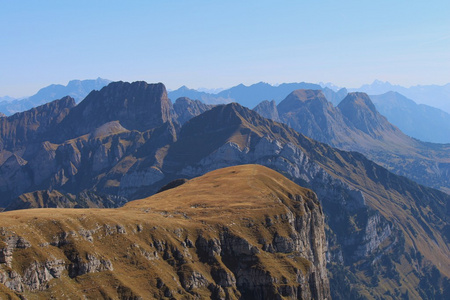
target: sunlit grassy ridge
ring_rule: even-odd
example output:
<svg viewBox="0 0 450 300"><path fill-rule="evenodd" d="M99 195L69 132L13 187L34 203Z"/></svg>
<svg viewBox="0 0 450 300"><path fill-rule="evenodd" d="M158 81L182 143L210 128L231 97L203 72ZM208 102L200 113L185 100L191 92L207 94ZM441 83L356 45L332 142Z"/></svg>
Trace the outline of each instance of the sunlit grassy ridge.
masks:
<svg viewBox="0 0 450 300"><path fill-rule="evenodd" d="M210 298L213 292L207 285L217 281L217 273L222 270L227 274L233 274L233 267L238 261L228 261L215 253L212 257L207 254L209 250L201 247L201 241L212 241L221 239L225 235L248 248L255 257L251 268L275 278L273 285L275 294L279 286L296 285L299 274L307 275L313 264L324 264L324 249L307 250L322 261L310 261L308 253L273 253L264 251L262 241L271 242L275 236L288 237L294 234L292 221L287 216L291 214L297 219L313 212L318 216L322 216L321 209L315 196L310 190L302 188L274 171L258 165L245 165L221 169L191 180L183 185L148 198L131 202L119 209L31 209L2 213L0 218L1 238L0 247L5 247L7 238L14 235L24 238L31 246L23 249L14 249L11 268L1 263L0 270L7 272L12 269L23 277L32 262L44 263L53 260L62 260L69 266L60 277L43 284L40 291L26 291L22 294L31 299L65 298L82 299L85 294L89 299L104 298L144 297L143 299L159 298L170 294L175 298ZM92 258L111 263L110 267L76 276L70 273L74 261L87 262ZM223 288L222 292L233 298L241 297L241 292L234 284ZM190 287L188 283L193 274L199 274L208 284ZM8 290L0 284L0 293L6 297ZM317 244L325 237L317 236ZM323 231L323 227L310 230ZM314 245L311 240L303 243Z"/></svg>

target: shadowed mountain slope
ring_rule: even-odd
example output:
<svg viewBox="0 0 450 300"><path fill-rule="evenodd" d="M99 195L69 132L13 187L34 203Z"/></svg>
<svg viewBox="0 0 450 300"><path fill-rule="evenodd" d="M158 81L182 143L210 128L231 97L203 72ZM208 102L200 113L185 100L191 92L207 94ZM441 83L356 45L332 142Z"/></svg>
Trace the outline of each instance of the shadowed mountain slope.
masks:
<svg viewBox="0 0 450 300"><path fill-rule="evenodd" d="M3 213L0 221L2 248L0 259L0 295L24 296L32 298L65 298L69 292L72 299L92 298L145 299L169 297L175 299L189 298L274 299L281 297L288 299L329 299L329 287L326 266L326 247L323 215L316 196L309 190L300 187L279 174L261 166L248 165L218 170L190 181L181 186L142 200L131 202L119 209L82 209L45 209Z"/></svg>
<svg viewBox="0 0 450 300"><path fill-rule="evenodd" d="M64 98L39 106L28 111L14 114L13 116L0 118L0 150L5 149L9 151L14 151L24 146L28 143L31 143L42 140L44 135L48 132L53 132L55 127L68 115L70 110L75 106L75 102L73 98L69 97L64 97Z"/></svg>
<svg viewBox="0 0 450 300"><path fill-rule="evenodd" d="M8 206L8 202L24 193L48 189L57 189L61 192L76 195L85 190L94 190L102 194L130 197L135 190L158 177L158 167L151 168L164 152L163 147L176 139L178 124L172 123L173 117L172 105L166 94L165 87L161 84L148 84L144 82L127 83L117 82L111 84L99 91L92 92L86 99L76 106L71 98L55 101L38 108L0 120L9 131L3 131L3 142L8 148L0 152L2 165L0 165L0 205ZM70 104L59 108L64 101ZM123 178L125 173L132 177Z"/></svg>

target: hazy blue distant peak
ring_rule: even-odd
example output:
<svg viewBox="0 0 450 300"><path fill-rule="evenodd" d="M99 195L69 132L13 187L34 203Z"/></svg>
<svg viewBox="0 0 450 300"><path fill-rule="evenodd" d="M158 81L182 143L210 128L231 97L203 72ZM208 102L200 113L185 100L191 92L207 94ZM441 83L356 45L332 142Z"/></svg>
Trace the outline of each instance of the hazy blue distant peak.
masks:
<svg viewBox="0 0 450 300"><path fill-rule="evenodd" d="M10 102L14 100L15 100L17 99L9 96L2 96L4 97L0 97L0 102Z"/></svg>
<svg viewBox="0 0 450 300"><path fill-rule="evenodd" d="M384 85L388 84L386 85L392 85L387 81L383 81L376 79L375 79L372 84L373 85Z"/></svg>
<svg viewBox="0 0 450 300"><path fill-rule="evenodd" d="M34 95L28 98L33 102L40 104L54 100L68 95L74 98L78 102L82 100L93 90L98 90L110 83L111 81L106 79L98 78L97 79L81 80L70 80L66 86L59 84L53 84L48 86L41 89Z"/></svg>
<svg viewBox="0 0 450 300"><path fill-rule="evenodd" d="M435 107L450 113L450 83L443 85L416 85L407 88L399 85L393 85L390 83L376 80L371 84L367 84L355 89L356 88L349 89L350 92L357 91L365 92L371 95L378 95L393 91L400 93L418 103L425 104Z"/></svg>
<svg viewBox="0 0 450 300"><path fill-rule="evenodd" d="M389 91L380 95L370 95L371 98L375 99L379 102L388 102L391 104L412 105L417 105L417 103L411 99L410 99L398 92L394 91Z"/></svg>
<svg viewBox="0 0 450 300"><path fill-rule="evenodd" d="M237 102L246 107L254 107L264 100L274 100L278 103L293 91L299 89L306 89L319 90L323 89L320 85L316 84L302 82L298 83L284 83L277 85L273 85L266 82L259 82L254 84L247 86L242 83L230 88L222 90L217 93L210 93L198 90L189 89L185 86L183 86L178 89L168 93L170 99L174 100L180 97L187 97L191 99L200 100L205 103L210 104L215 104ZM336 94L332 90L330 95ZM344 97L341 97L337 100L341 100Z"/></svg>
<svg viewBox="0 0 450 300"><path fill-rule="evenodd" d="M173 93L173 91L186 92L198 92L198 90L193 89L189 88L185 85L182 86L175 90L172 90Z"/></svg>
<svg viewBox="0 0 450 300"><path fill-rule="evenodd" d="M358 88L350 88L349 91L351 92L355 91L364 92L370 94L380 94L385 93L389 91L398 90L398 88L403 88L400 86L396 85L392 85L390 82L386 81L385 82L378 80L374 80L373 83L369 84L365 84Z"/></svg>
<svg viewBox="0 0 450 300"><path fill-rule="evenodd" d="M378 111L386 117L391 123L395 125L408 135L417 139L428 142L439 143L450 143L450 131L446 129L450 128L450 114L440 109L423 104L419 104L398 92L390 91L383 94L370 96Z"/></svg>
<svg viewBox="0 0 450 300"><path fill-rule="evenodd" d="M106 79L98 78L97 79L83 80L70 80L66 86L59 84L52 84L39 90L36 94L26 98L13 100L8 102L1 102L0 111L8 115L18 112L24 111L29 109L66 96L74 98L76 102L80 102L82 100L93 90L99 90L110 83L111 81Z"/></svg>
<svg viewBox="0 0 450 300"><path fill-rule="evenodd" d="M198 88L197 91L211 94L217 94L225 89L223 88Z"/></svg>
<svg viewBox="0 0 450 300"><path fill-rule="evenodd" d="M112 80L105 79L98 77L97 79L79 80L72 80L68 82L67 87L73 87L82 85L91 86L100 87L100 88L110 83L111 81Z"/></svg>
<svg viewBox="0 0 450 300"><path fill-rule="evenodd" d="M325 82L319 82L319 85L323 88L328 88L336 92L342 89L343 88L336 85L331 82L323 83Z"/></svg>

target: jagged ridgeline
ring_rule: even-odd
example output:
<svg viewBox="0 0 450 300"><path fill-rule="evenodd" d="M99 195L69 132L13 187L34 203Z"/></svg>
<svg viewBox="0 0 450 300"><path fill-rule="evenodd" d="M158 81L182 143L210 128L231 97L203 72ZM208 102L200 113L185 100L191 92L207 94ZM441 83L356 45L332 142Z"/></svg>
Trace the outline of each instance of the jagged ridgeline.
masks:
<svg viewBox="0 0 450 300"><path fill-rule="evenodd" d="M450 197L441 191L422 186L410 180L392 173L358 153L342 151L311 139L287 126L268 119L236 103L214 106L185 98L179 99L172 105L163 84L114 82L98 91L93 91L76 107L72 98L65 98L7 118L0 118L1 151L0 156L0 204L8 210L37 207L117 207L130 200L146 198L176 179L190 179L224 167L247 164L263 165L279 172L301 186L312 189L317 195L324 213L328 247L327 258L330 282L330 295L336 299L382 298L386 299L411 298L448 298L450 269L449 230L448 221ZM281 121L300 126L306 117L322 112L308 128L322 129L321 138L332 138L354 134L364 143L353 142L368 149L369 141L377 144L378 155L386 135L394 141L399 131L377 115L363 94L349 95L340 108L329 106L318 91L296 91L284 107L268 102L261 107L272 111L271 117L278 115ZM402 148L398 144L384 151L384 166L391 168L389 156L390 150ZM256 221L236 225L243 230L258 228ZM416 162L420 163L419 156L411 148L414 144L407 148ZM403 165L398 157L392 161L394 171ZM275 281L274 285L292 285L287 276L286 283ZM347 117L356 109L358 117L351 120ZM122 209L111 212L111 224L115 224L113 216ZM276 288L280 295L294 293ZM36 209L19 213L32 216ZM267 238L265 252L272 253ZM241 212L252 213L250 204ZM173 208L182 215L185 207ZM289 247L283 251L289 256L293 249ZM161 278L160 288L169 284ZM280 236L293 238L287 234L276 231ZM431 160L425 157L424 165L428 166ZM83 251L80 259L89 260ZM166 208L167 216L176 214ZM265 245L262 240L252 244ZM69 259L66 264L76 264ZM330 114L334 122L329 123Z"/></svg>
<svg viewBox="0 0 450 300"><path fill-rule="evenodd" d="M221 169L189 181L183 185L148 198L131 202L122 208L97 210L51 209L31 210L3 213L0 220L2 251L0 255L0 277L3 287L0 292L13 298L17 295L33 298L110 299L196 298L209 299L274 299L284 297L294 299L328 299L330 294L326 266L326 246L324 217L316 195L312 191L302 188L278 173L259 165L245 165Z"/></svg>
<svg viewBox="0 0 450 300"><path fill-rule="evenodd" d="M295 90L276 106L269 106L264 102L255 107L256 111L266 117L286 124L301 133L316 140L347 151L358 151L374 161L395 173L409 178L417 182L450 193L450 145L427 143L409 137L395 126L388 122L386 118L379 113L367 94L363 93L350 93L335 107L332 103L328 102L323 92L318 90Z"/></svg>

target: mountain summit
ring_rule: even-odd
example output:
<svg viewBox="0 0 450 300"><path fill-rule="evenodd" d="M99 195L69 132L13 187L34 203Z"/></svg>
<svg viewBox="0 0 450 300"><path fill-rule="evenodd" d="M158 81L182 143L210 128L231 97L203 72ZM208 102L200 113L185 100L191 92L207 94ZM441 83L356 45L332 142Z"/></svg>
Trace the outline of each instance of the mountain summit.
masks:
<svg viewBox="0 0 450 300"><path fill-rule="evenodd" d="M277 107L279 113L279 117L281 121L309 137L322 142L328 143L331 141L343 141L352 135L353 126L347 126L343 116L339 112L325 97L321 90L296 90L287 96Z"/></svg>
<svg viewBox="0 0 450 300"><path fill-rule="evenodd" d="M385 117L379 114L375 106L367 94L356 92L354 93L350 93L339 103L338 108L347 119L359 130L377 139L384 132L399 130L390 124Z"/></svg>
<svg viewBox="0 0 450 300"><path fill-rule="evenodd" d="M160 83L156 84L149 84L141 81L132 83L120 82L114 82L103 88L99 91L93 91L78 105L74 108L61 124L62 129L66 132L72 132L74 138L90 132L105 123L112 121L117 121L124 127L129 130L136 130L143 131L157 127L172 119L172 105L167 96L167 93L164 85Z"/></svg>

